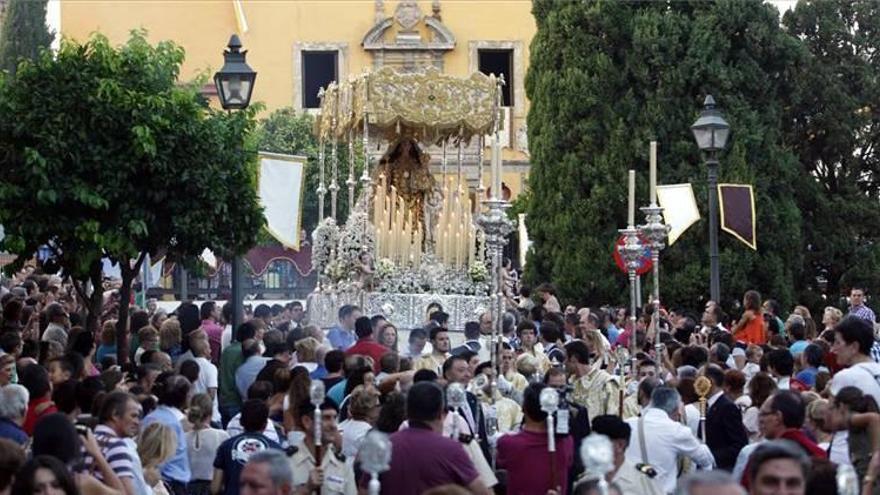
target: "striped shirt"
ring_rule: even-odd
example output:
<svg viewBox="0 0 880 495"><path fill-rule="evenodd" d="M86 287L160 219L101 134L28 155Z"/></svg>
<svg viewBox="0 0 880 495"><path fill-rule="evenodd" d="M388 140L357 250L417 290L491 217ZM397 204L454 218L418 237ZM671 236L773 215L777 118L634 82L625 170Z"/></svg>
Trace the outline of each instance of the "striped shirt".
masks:
<svg viewBox="0 0 880 495"><path fill-rule="evenodd" d="M851 306L848 314L870 322L873 325L876 321L875 314L870 308L865 305Z"/></svg>
<svg viewBox="0 0 880 495"><path fill-rule="evenodd" d="M132 451L123 439L118 436L112 429L105 425L99 425L95 428L94 435L102 453L115 474L121 478L123 477L136 478L133 469ZM97 478L103 481L101 474L97 471L95 474Z"/></svg>

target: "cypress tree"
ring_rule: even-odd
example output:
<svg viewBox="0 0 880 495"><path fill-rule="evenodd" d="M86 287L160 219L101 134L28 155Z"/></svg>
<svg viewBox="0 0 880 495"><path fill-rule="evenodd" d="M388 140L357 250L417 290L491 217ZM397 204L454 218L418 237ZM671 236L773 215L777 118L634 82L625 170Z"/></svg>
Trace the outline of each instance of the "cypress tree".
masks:
<svg viewBox="0 0 880 495"><path fill-rule="evenodd" d="M14 74L19 61L23 58L33 60L37 57L41 49L48 48L52 41L53 37L46 26L47 0L8 0L0 30L0 71L6 70Z"/></svg>
<svg viewBox="0 0 880 495"><path fill-rule="evenodd" d="M722 302L729 306L751 287L788 305L793 299L794 283L800 274L801 216L791 192L798 178L797 158L781 144L783 108L792 75L804 61L804 47L780 29L778 11L759 0L738 0L654 2L535 0L533 9L538 29L531 46L531 63L525 85L531 104L528 123L532 163L526 225L534 242L525 272L528 282L553 281L564 299L581 304L626 302L626 277L617 270L612 259L613 245L626 220L626 170L634 167L638 171L637 206L647 204L648 152L650 139L659 141L659 183L692 182L703 218L661 254L661 294L666 304L696 308L708 297L709 277L706 170L690 130L706 94L713 94L734 131L728 149L720 155L719 181L755 185L758 251L754 252L733 238L720 232ZM645 221L637 211L637 224Z"/></svg>
<svg viewBox="0 0 880 495"><path fill-rule="evenodd" d="M880 289L880 218L875 211L880 195L880 157L875 149L880 139L880 119L876 110L880 104L880 68L876 54L880 46L880 4L873 0L854 0L845 2L799 1L796 8L785 15L783 23L789 32L803 41L810 53L809 61L792 94L791 116L786 134L802 165L803 175L814 177L797 190L798 200L805 218L804 231L806 246L800 300L820 307L827 302L821 298L819 279L827 282L826 291L832 304L854 284L866 284L873 293Z"/></svg>

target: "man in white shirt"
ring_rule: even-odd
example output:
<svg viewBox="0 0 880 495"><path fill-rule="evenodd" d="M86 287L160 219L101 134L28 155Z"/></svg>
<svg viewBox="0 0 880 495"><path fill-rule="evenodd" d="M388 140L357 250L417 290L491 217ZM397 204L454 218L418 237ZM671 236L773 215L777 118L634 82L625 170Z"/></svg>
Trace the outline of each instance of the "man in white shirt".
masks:
<svg viewBox="0 0 880 495"><path fill-rule="evenodd" d="M649 464L657 470L657 480L664 492L671 493L675 491L678 466L678 457L689 457L699 469L708 469L714 467L714 459L708 447L697 440L688 427L678 422L682 405L680 395L675 389L668 387L657 387L652 394L650 404L641 417L626 420L633 432L626 453L626 458L632 462Z"/></svg>
<svg viewBox="0 0 880 495"><path fill-rule="evenodd" d="M831 394L835 395L843 388L847 386L853 386L857 387L880 403L880 364L873 361L870 354L874 341L873 326L865 320L854 316L847 316L834 328L834 343L831 350L836 356L838 364L848 367L834 374L830 387Z"/></svg>
<svg viewBox="0 0 880 495"><path fill-rule="evenodd" d="M221 419L218 406L217 393L218 383L218 368L210 361L211 355L211 349L207 334L202 330L196 330L191 333L190 338L190 346L194 361L199 365L199 375L197 379L193 384L193 394L206 393L211 396L213 404L212 421L219 424Z"/></svg>

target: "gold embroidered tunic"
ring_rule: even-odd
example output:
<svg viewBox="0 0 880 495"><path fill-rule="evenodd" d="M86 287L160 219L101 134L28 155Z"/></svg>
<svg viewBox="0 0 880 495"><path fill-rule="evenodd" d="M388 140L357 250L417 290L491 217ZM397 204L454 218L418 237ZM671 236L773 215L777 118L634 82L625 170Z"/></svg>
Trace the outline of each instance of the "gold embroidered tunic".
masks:
<svg viewBox="0 0 880 495"><path fill-rule="evenodd" d="M589 373L580 378L575 379L573 385L572 400L577 404L587 408L589 418L591 422L595 416L607 414L617 415L619 411L619 392L620 388L617 378L600 369L592 369Z"/></svg>

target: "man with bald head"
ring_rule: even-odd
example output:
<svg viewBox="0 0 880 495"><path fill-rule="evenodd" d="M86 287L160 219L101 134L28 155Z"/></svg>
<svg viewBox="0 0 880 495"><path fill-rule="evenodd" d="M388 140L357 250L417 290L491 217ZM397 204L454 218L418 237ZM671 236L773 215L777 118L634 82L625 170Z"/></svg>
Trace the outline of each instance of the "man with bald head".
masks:
<svg viewBox="0 0 880 495"><path fill-rule="evenodd" d="M678 486L677 495L746 495L745 489L735 481L729 473L718 470L714 471L698 471L682 479Z"/></svg>

